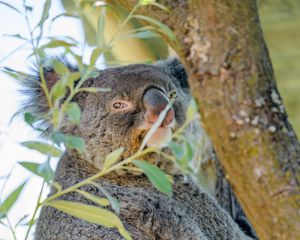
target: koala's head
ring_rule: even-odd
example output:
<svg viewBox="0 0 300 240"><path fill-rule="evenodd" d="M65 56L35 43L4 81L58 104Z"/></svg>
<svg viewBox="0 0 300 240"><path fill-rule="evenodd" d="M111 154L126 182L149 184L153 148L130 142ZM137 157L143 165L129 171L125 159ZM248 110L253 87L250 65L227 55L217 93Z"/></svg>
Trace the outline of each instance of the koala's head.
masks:
<svg viewBox="0 0 300 240"><path fill-rule="evenodd" d="M99 71L98 77L89 79L84 83L83 87L110 88L110 92L86 93L78 93L73 100L78 103L82 111L82 116L81 123L77 125L71 123L66 120L62 127L62 131L67 134L72 134L84 138L86 142L88 158L92 161L94 165L100 168L104 158L108 153L122 146L125 148L125 156L130 155L137 151L145 135L157 119L162 110L172 101L172 106L167 113L161 125L148 141L148 145L153 146L162 146L169 139L171 135L185 120L185 114L189 98L189 93L186 73L183 66L177 59L171 59L166 61L161 61L154 65L137 64L108 69ZM45 76L46 82L52 82L48 85L53 85L53 81L57 81L60 77L49 67ZM35 92L36 103L45 101L43 94Z"/></svg>

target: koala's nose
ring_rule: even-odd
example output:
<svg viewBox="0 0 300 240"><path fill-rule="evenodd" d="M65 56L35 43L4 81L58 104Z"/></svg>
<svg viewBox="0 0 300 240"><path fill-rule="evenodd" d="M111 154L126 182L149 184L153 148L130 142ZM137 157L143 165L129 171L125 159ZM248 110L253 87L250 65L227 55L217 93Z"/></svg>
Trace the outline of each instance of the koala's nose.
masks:
<svg viewBox="0 0 300 240"><path fill-rule="evenodd" d="M169 100L165 93L160 90L156 88L150 88L144 93L143 100L144 105L146 109L146 112L145 117L146 121L152 124L158 119L159 115L166 107L169 104ZM165 117L165 118L160 126L165 127L171 124L174 118L175 114L173 108L170 108Z"/></svg>

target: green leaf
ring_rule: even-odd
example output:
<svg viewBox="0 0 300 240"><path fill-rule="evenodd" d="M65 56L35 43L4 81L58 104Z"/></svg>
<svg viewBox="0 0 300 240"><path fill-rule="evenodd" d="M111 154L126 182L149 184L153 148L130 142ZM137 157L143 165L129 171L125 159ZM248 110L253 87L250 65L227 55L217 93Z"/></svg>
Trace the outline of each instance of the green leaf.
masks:
<svg viewBox="0 0 300 240"><path fill-rule="evenodd" d="M194 153L194 149L192 145L188 139L186 139L185 142L185 156L187 159L187 161L191 161L193 159Z"/></svg>
<svg viewBox="0 0 300 240"><path fill-rule="evenodd" d="M55 60L53 61L53 65L55 72L61 76L62 76L66 75L70 73L70 71L62 62Z"/></svg>
<svg viewBox="0 0 300 240"><path fill-rule="evenodd" d="M152 31L146 30L147 31L142 31L130 34L129 34L122 36L120 37L124 39L131 38L146 39L156 37L160 36L156 33Z"/></svg>
<svg viewBox="0 0 300 240"><path fill-rule="evenodd" d="M16 228L17 226L25 224L23 223L29 215L25 214L27 215L25 215L19 219L17 223L16 223L14 227Z"/></svg>
<svg viewBox="0 0 300 240"><path fill-rule="evenodd" d="M24 115L24 120L27 124L31 125L38 119L30 113L26 112Z"/></svg>
<svg viewBox="0 0 300 240"><path fill-rule="evenodd" d="M50 138L51 136L51 140L60 147L61 143L64 143L65 136L66 135L61 132L57 131L58 132L52 132Z"/></svg>
<svg viewBox="0 0 300 240"><path fill-rule="evenodd" d="M60 100L61 98L65 97L67 89L67 85L66 80L65 82L63 78L59 80L58 80L51 89L50 94L51 97L52 95L53 100L56 101Z"/></svg>
<svg viewBox="0 0 300 240"><path fill-rule="evenodd" d="M78 124L80 123L81 115L81 110L79 106L76 102L71 102L70 104L69 102L66 108L66 114L68 115L68 119L73 122L73 123Z"/></svg>
<svg viewBox="0 0 300 240"><path fill-rule="evenodd" d="M100 14L99 18L98 16L97 29L97 43L98 47L103 48L105 48L105 40L104 36L105 26L106 10L105 8L102 8Z"/></svg>
<svg viewBox="0 0 300 240"><path fill-rule="evenodd" d="M99 57L104 51L105 50L101 47L96 47L92 52L90 60L90 65L93 66L94 66L96 62Z"/></svg>
<svg viewBox="0 0 300 240"><path fill-rule="evenodd" d="M187 109L187 120L192 120L198 112L198 107L195 99L193 97L190 101L190 102Z"/></svg>
<svg viewBox="0 0 300 240"><path fill-rule="evenodd" d="M63 152L59 149L49 144L37 141L25 141L27 142L22 142L21 145L27 147L27 148L35 150L43 154L48 155L55 157L60 157L62 153Z"/></svg>
<svg viewBox="0 0 300 240"><path fill-rule="evenodd" d="M149 22L149 23L154 25L158 27L171 41L176 42L176 37L171 29L166 25L157 20L146 16L140 15L133 15L134 18L143 20Z"/></svg>
<svg viewBox="0 0 300 240"><path fill-rule="evenodd" d="M54 181L53 181L51 186L56 189L57 192L61 192L62 191L62 187L58 182Z"/></svg>
<svg viewBox="0 0 300 240"><path fill-rule="evenodd" d="M80 16L75 12L64 12L66 13L62 13L57 15L51 19L52 24L55 20L56 20L61 17L66 17L79 18Z"/></svg>
<svg viewBox="0 0 300 240"><path fill-rule="evenodd" d="M4 5L17 12L18 13L22 14L22 12L10 4L6 3L7 2L0 1L0 4Z"/></svg>
<svg viewBox="0 0 300 240"><path fill-rule="evenodd" d="M106 155L103 167L103 169L107 169L109 168L119 160L125 149L122 147L119 148L110 153Z"/></svg>
<svg viewBox="0 0 300 240"><path fill-rule="evenodd" d="M88 87L86 88L80 88L79 90L83 92L89 92L93 93L102 92L111 92L111 88L98 88L92 87Z"/></svg>
<svg viewBox="0 0 300 240"><path fill-rule="evenodd" d="M181 146L178 144L172 141L168 143L168 145L176 159L182 159L184 155L184 152Z"/></svg>
<svg viewBox="0 0 300 240"><path fill-rule="evenodd" d="M30 12L33 11L33 7L28 5L25 5L25 10Z"/></svg>
<svg viewBox="0 0 300 240"><path fill-rule="evenodd" d="M102 193L106 196L109 201L111 205L111 206L115 212L119 214L120 210L120 205L117 199L109 194L102 186L94 182L90 182L90 184L94 185L96 187L101 190Z"/></svg>
<svg viewBox="0 0 300 240"><path fill-rule="evenodd" d="M157 167L151 164L144 161L138 160L134 160L133 163L141 169L142 169L145 174L153 185L160 191L170 196L172 195L172 186L167 175L163 172Z"/></svg>
<svg viewBox="0 0 300 240"><path fill-rule="evenodd" d="M42 30L45 21L48 19L49 15L49 11L51 4L51 0L46 0L44 4L44 6L43 10L42 15L38 23L34 29L37 29L35 28L40 27Z"/></svg>
<svg viewBox="0 0 300 240"><path fill-rule="evenodd" d="M8 67L1 67L1 69L0 67L1 71L5 73L11 77L18 80L22 80L21 81L25 79L28 75L26 73L19 71L17 71Z"/></svg>
<svg viewBox="0 0 300 240"><path fill-rule="evenodd" d="M64 143L67 148L72 149L76 149L78 152L83 153L85 150L85 140L80 137L79 137L72 135L66 135L60 132L54 132L51 134L51 138L59 147L61 143Z"/></svg>
<svg viewBox="0 0 300 240"><path fill-rule="evenodd" d="M0 219L4 218L8 212L17 200L25 185L27 181L26 181L23 183L7 196L7 197L3 202L0 207Z"/></svg>
<svg viewBox="0 0 300 240"><path fill-rule="evenodd" d="M51 117L52 117L51 121L55 129L56 128L58 127L63 116L63 113L59 107L60 106L55 106L54 108L50 109Z"/></svg>
<svg viewBox="0 0 300 240"><path fill-rule="evenodd" d="M5 34L2 36L7 37L19 38L18 39L29 41L27 40L30 40L24 37L19 34Z"/></svg>
<svg viewBox="0 0 300 240"><path fill-rule="evenodd" d="M76 136L70 135L71 136L65 135L64 140L64 144L65 144L67 148L72 149L76 149L79 153L83 153L85 150L85 143L84 139L81 138Z"/></svg>
<svg viewBox="0 0 300 240"><path fill-rule="evenodd" d="M110 204L109 200L105 198L101 198L91 194L85 191L83 191L78 189L76 190L75 191L82 195L87 199L101 206L105 206L105 207L110 205Z"/></svg>
<svg viewBox="0 0 300 240"><path fill-rule="evenodd" d="M81 77L81 73L78 71L74 72L72 72L68 74L67 79L67 85L70 89L74 89L74 82L80 79Z"/></svg>
<svg viewBox="0 0 300 240"><path fill-rule="evenodd" d="M169 12L169 9L165 6L156 2L155 0L139 0L139 3L142 5L150 5L155 6L163 10L164 11Z"/></svg>
<svg viewBox="0 0 300 240"><path fill-rule="evenodd" d="M49 164L49 161L44 162L46 163L40 164L32 162L19 162L19 164L28 170L36 175L41 177L47 182L51 181L54 177L54 172L51 168Z"/></svg>
<svg viewBox="0 0 300 240"><path fill-rule="evenodd" d="M61 40L53 40L51 41L50 42L46 44L41 46L38 51L43 51L44 49L51 48L64 47L66 48L77 45L75 43L71 43Z"/></svg>
<svg viewBox="0 0 300 240"><path fill-rule="evenodd" d="M75 202L65 201L52 201L52 202L45 204L47 205L55 208L75 217L77 217L86 221L104 226L110 228L117 228L122 236L127 240L131 240L132 239L129 233L125 229L123 224L119 218L113 213L105 209L93 206Z"/></svg>
<svg viewBox="0 0 300 240"><path fill-rule="evenodd" d="M99 76L100 72L95 70L94 71L90 71L87 76L87 80L89 78L97 78Z"/></svg>

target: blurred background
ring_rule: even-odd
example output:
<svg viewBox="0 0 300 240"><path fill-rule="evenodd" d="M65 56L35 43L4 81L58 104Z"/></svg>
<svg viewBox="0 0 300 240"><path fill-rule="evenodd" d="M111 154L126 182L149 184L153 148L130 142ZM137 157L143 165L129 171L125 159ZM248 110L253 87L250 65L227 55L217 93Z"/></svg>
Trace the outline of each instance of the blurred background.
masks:
<svg viewBox="0 0 300 240"><path fill-rule="evenodd" d="M12 225L16 224L20 218L27 214L31 215L33 211L42 181L39 177L33 175L16 163L20 161L33 161L40 163L45 161L44 156L24 148L18 144L22 141L32 140L38 138L37 134L29 127L25 123L22 116L18 116L10 123L11 118L18 108L21 98L16 81L0 71L1 84L0 93L0 197L2 202L9 193L27 179L30 179L18 201L9 213L9 218ZM260 18L274 68L278 86L291 122L297 133L300 137L300 0L259 0ZM98 6L104 3L100 1L86 1L90 4L77 4L84 1L59 0L53 0L49 12L49 19L66 12L73 13L75 17L63 17L57 18L50 28L50 22L46 22L44 29L50 37L70 36L82 43L86 40L89 45L85 47L84 55L87 60L97 39L97 24L99 17L103 12ZM24 42L20 37L11 37L7 36L17 34L28 37L29 33L23 16L5 5L6 2L23 12L23 0L6 1L0 1L0 19L1 23L0 34L0 67L9 67L13 69L28 72L29 66L28 55L32 52L30 45L22 46ZM156 37L134 39L121 39L115 42L113 50L105 56L105 60L112 62L116 60L126 63L154 60L167 57L169 53L168 48L163 41ZM29 16L31 26L35 26L40 19L45 1L35 0L27 0L26 5L34 8ZM106 11L104 39L108 40L115 32L118 27L117 19L111 11ZM10 230L0 223L0 239L14 239ZM24 239L26 227L17 227L16 233L17 239ZM134 27L139 26L139 22L129 22L120 32L129 30ZM57 159L53 159L51 163L52 167L56 167ZM13 170L9 180L5 181L7 174ZM42 194L46 196L48 189Z"/></svg>

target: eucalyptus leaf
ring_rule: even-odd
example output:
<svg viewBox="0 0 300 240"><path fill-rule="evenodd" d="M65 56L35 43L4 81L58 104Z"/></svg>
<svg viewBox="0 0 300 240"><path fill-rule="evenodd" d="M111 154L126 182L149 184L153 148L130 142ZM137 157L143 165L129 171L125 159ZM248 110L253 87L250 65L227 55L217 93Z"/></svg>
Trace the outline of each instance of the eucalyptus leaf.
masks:
<svg viewBox="0 0 300 240"><path fill-rule="evenodd" d="M75 217L77 217L86 221L104 226L110 228L117 228L122 236L127 240L131 240L132 239L129 233L125 229L123 224L117 215L108 210L97 207L76 202L64 201L58 200L60 201L53 201L46 204L47 205L55 208Z"/></svg>
<svg viewBox="0 0 300 240"><path fill-rule="evenodd" d="M177 42L176 37L173 32L168 26L157 20L146 16L140 15L133 15L134 18L142 20L154 25L158 27L172 42Z"/></svg>
<svg viewBox="0 0 300 240"><path fill-rule="evenodd" d="M120 205L117 199L109 194L102 186L94 182L89 183L93 185L96 187L101 190L102 193L106 196L109 201L111 205L111 206L115 212L119 214L120 210Z"/></svg>
<svg viewBox="0 0 300 240"><path fill-rule="evenodd" d="M103 169L107 169L109 168L119 160L125 149L122 147L119 148L110 153L106 155L103 167Z"/></svg>
<svg viewBox="0 0 300 240"><path fill-rule="evenodd" d="M35 116L28 112L27 111L24 115L24 120L27 124L32 125L37 119Z"/></svg>
<svg viewBox="0 0 300 240"><path fill-rule="evenodd" d="M5 34L2 36L6 37L10 37L19 39L28 41L28 39L19 34Z"/></svg>
<svg viewBox="0 0 300 240"><path fill-rule="evenodd" d="M193 159L194 153L195 152L193 146L187 138L185 141L185 157L186 157L188 162L189 162Z"/></svg>
<svg viewBox="0 0 300 240"><path fill-rule="evenodd" d="M109 206L110 203L108 199L106 198L101 198L97 196L91 194L85 191L84 191L77 189L78 190L74 190L78 193L82 195L87 199L101 206Z"/></svg>
<svg viewBox="0 0 300 240"><path fill-rule="evenodd" d="M66 94L67 90L67 82L63 80L65 79L63 77L62 79L58 80L51 89L50 94L51 98L52 97L54 102L59 100L63 98Z"/></svg>
<svg viewBox="0 0 300 240"><path fill-rule="evenodd" d="M105 48L105 39L104 35L105 31L105 23L106 13L106 9L104 8L102 8L100 14L99 18L98 16L97 29L97 43L98 47L103 48Z"/></svg>
<svg viewBox="0 0 300 240"><path fill-rule="evenodd" d="M139 3L143 5L150 5L155 6L159 8L164 11L169 12L170 10L165 6L156 2L155 0L139 0Z"/></svg>
<svg viewBox="0 0 300 240"><path fill-rule="evenodd" d="M62 63L62 62L55 60L53 62L54 71L61 76L63 76L69 74L70 72L69 68Z"/></svg>
<svg viewBox="0 0 300 240"><path fill-rule="evenodd" d="M73 123L78 124L80 123L81 115L81 110L79 106L76 102L71 102L70 104L69 102L66 108L66 114L68 115L68 119L73 122Z"/></svg>
<svg viewBox="0 0 300 240"><path fill-rule="evenodd" d="M93 66L94 66L97 60L104 51L105 50L101 47L95 47L97 48L93 49L90 60L90 65Z"/></svg>
<svg viewBox="0 0 300 240"><path fill-rule="evenodd" d="M51 134L51 138L58 146L62 143L64 143L67 148L72 149L76 149L78 152L83 153L85 150L85 142L83 138L77 136L71 135L65 135L64 133L60 132L54 132Z"/></svg>
<svg viewBox="0 0 300 240"><path fill-rule="evenodd" d="M43 154L48 155L55 157L60 157L62 153L63 152L59 149L47 143L45 143L37 141L25 141L27 142L22 142L21 145L27 147L27 148L35 150Z"/></svg>
<svg viewBox="0 0 300 240"><path fill-rule="evenodd" d="M62 191L62 187L58 182L54 181L52 183L52 187L53 187L58 191L56 192L61 192Z"/></svg>
<svg viewBox="0 0 300 240"><path fill-rule="evenodd" d="M88 87L86 88L80 88L80 91L85 92L97 93L98 92L110 92L111 90L111 88L100 88L92 87Z"/></svg>
<svg viewBox="0 0 300 240"><path fill-rule="evenodd" d="M8 67L1 67L0 70L8 75L13 78L19 80L24 80L24 79L27 75L26 73L19 71L17 71Z"/></svg>
<svg viewBox="0 0 300 240"><path fill-rule="evenodd" d="M19 164L28 170L36 175L41 177L47 182L48 182L52 180L54 176L54 172L50 166L49 163L49 161L44 162L46 163L41 164L33 162L19 162Z"/></svg>
<svg viewBox="0 0 300 240"><path fill-rule="evenodd" d="M57 15L51 19L51 21L52 23L59 18L64 17L79 18L81 17L75 12L64 12L66 13L62 13Z"/></svg>
<svg viewBox="0 0 300 240"><path fill-rule="evenodd" d="M72 72L67 75L67 85L70 89L74 89L74 82L79 80L81 77L81 73L78 71L74 72Z"/></svg>
<svg viewBox="0 0 300 240"><path fill-rule="evenodd" d="M184 152L181 146L173 141L172 141L168 143L168 145L176 159L182 159L184 155Z"/></svg>
<svg viewBox="0 0 300 240"><path fill-rule="evenodd" d="M30 215L27 214L25 215L19 219L17 223L15 224L15 228L20 225L24 225L23 224L22 222Z"/></svg>
<svg viewBox="0 0 300 240"><path fill-rule="evenodd" d="M71 43L63 40L53 40L49 42L48 43L41 46L38 51L43 51L44 49L51 48L64 47L66 48L71 47L76 45L75 43Z"/></svg>
<svg viewBox="0 0 300 240"><path fill-rule="evenodd" d="M52 141L59 146L63 143L64 143L65 135L66 134L62 134L64 133L57 131L53 131L55 132L52 132L50 136Z"/></svg>
<svg viewBox="0 0 300 240"><path fill-rule="evenodd" d="M81 138L76 136L70 135L65 135L64 138L64 144L65 144L67 148L72 149L76 149L79 153L83 153L85 150L85 143L84 139Z"/></svg>
<svg viewBox="0 0 300 240"><path fill-rule="evenodd" d="M157 189L163 193L167 194L169 196L173 195L172 194L172 186L166 174L157 167L152 164L146 162L141 160L134 160L133 163L137 166L143 171L150 181Z"/></svg>
<svg viewBox="0 0 300 240"><path fill-rule="evenodd" d="M187 120L192 120L198 113L198 107L195 99L193 98L192 98L189 103L187 110Z"/></svg>
<svg viewBox="0 0 300 240"><path fill-rule="evenodd" d="M25 181L13 191L9 194L3 202L0 207L0 219L4 218L8 212L17 200L19 197L27 181Z"/></svg>
<svg viewBox="0 0 300 240"><path fill-rule="evenodd" d="M51 0L46 0L44 4L43 11L40 19L38 23L35 27L34 29L37 29L35 28L40 27L42 30L45 21L48 19L49 15L49 11L51 4Z"/></svg>
<svg viewBox="0 0 300 240"><path fill-rule="evenodd" d="M22 12L15 7L10 4L9 4L6 2L0 1L0 4L4 5L17 12L17 13L22 14Z"/></svg>
<svg viewBox="0 0 300 240"><path fill-rule="evenodd" d="M146 30L147 31L142 31L130 34L123 35L120 37L124 39L131 38L146 39L160 36L158 34L152 31Z"/></svg>

